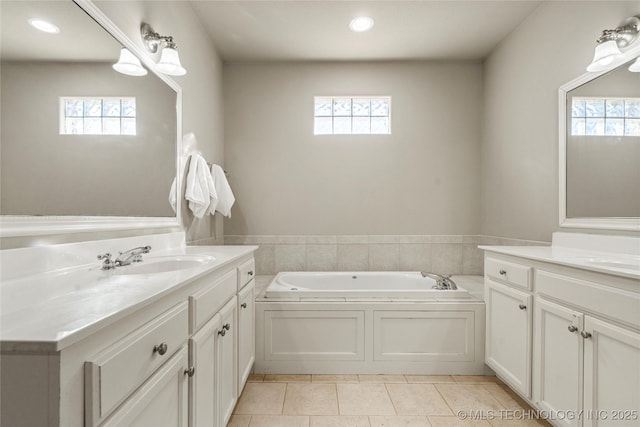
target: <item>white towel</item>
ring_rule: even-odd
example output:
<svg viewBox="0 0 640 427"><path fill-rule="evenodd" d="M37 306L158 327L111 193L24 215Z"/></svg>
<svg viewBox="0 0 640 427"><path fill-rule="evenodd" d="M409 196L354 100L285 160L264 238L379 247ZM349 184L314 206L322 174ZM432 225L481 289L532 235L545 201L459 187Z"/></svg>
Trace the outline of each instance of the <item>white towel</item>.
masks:
<svg viewBox="0 0 640 427"><path fill-rule="evenodd" d="M224 216L231 218L231 208L235 202L235 198L226 177L224 170L218 165L214 164L211 168L211 175L212 173L215 188L218 198L218 203L216 210Z"/></svg>
<svg viewBox="0 0 640 427"><path fill-rule="evenodd" d="M177 207L177 199L176 182L177 182L176 178L174 178L171 186L169 195L168 200L175 214Z"/></svg>
<svg viewBox="0 0 640 427"><path fill-rule="evenodd" d="M185 193L185 198L188 202L189 207L196 218L201 218L214 212L218 203L218 199L212 177L206 161L201 155L196 153L191 156Z"/></svg>

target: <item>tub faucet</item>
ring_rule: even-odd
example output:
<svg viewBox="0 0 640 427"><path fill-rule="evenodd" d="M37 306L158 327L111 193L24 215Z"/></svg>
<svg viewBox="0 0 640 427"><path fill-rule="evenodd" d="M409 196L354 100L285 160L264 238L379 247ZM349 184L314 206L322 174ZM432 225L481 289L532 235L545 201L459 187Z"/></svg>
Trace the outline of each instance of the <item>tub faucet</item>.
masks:
<svg viewBox="0 0 640 427"><path fill-rule="evenodd" d="M433 273L425 272L421 272L422 277L435 279L437 284L433 286L434 289L441 290L457 290L457 286L453 280L449 276L445 276Z"/></svg>
<svg viewBox="0 0 640 427"><path fill-rule="evenodd" d="M120 253L116 259L112 262L117 266L125 266L135 262L142 262L142 255L150 252L151 246L147 245L131 249Z"/></svg>

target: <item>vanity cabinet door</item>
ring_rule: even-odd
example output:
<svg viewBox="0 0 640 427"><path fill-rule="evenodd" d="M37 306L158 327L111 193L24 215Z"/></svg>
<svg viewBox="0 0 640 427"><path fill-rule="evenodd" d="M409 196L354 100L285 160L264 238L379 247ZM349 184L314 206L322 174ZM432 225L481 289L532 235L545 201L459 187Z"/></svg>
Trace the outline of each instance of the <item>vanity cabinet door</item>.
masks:
<svg viewBox="0 0 640 427"><path fill-rule="evenodd" d="M585 426L613 426L620 427L633 426L637 427L640 423L640 334L612 324L586 316L583 333L584 341L584 394Z"/></svg>
<svg viewBox="0 0 640 427"><path fill-rule="evenodd" d="M540 409L556 415L560 411L574 411L579 412L582 408L583 339L580 334L583 329L584 317L581 313L537 297L535 304L533 383L533 399ZM579 417L559 418L555 420L558 426L577 426L581 423Z"/></svg>
<svg viewBox="0 0 640 427"><path fill-rule="evenodd" d="M185 372L188 368L188 353L185 345L180 350L144 383L103 423L101 427L187 427L188 423L187 403L188 399L187 378Z"/></svg>
<svg viewBox="0 0 640 427"><path fill-rule="evenodd" d="M492 368L512 387L526 397L531 397L530 385L532 316L531 311L532 295L494 282L486 278L485 295L486 309L486 347L485 362Z"/></svg>
<svg viewBox="0 0 640 427"><path fill-rule="evenodd" d="M240 394L251 372L255 359L255 322L254 297L255 281L251 280L238 294L238 395Z"/></svg>
<svg viewBox="0 0 640 427"><path fill-rule="evenodd" d="M220 310L221 322L220 334L216 333L217 382L218 421L218 426L226 426L231 416L237 400L237 341L238 331L236 319L237 319L237 298L235 296Z"/></svg>
<svg viewBox="0 0 640 427"><path fill-rule="evenodd" d="M216 348L216 338L222 326L221 316L218 314L208 321L189 341L190 366L194 367L194 372L189 381L189 427L217 427L217 417L218 411L216 393L217 369Z"/></svg>

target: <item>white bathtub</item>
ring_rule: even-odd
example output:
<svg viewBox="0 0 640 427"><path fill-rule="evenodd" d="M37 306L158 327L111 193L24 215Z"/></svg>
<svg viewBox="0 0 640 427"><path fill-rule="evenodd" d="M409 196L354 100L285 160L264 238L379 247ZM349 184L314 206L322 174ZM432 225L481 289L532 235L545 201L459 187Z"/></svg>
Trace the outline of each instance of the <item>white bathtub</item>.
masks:
<svg viewBox="0 0 640 427"><path fill-rule="evenodd" d="M351 298L367 298L371 297L428 299L432 298L463 299L471 298L470 294L464 289L459 287L455 290L438 290L433 288L436 283L435 279L422 277L421 272L282 272L277 275L269 285L265 294L266 298L286 298L307 297L338 298L342 297Z"/></svg>

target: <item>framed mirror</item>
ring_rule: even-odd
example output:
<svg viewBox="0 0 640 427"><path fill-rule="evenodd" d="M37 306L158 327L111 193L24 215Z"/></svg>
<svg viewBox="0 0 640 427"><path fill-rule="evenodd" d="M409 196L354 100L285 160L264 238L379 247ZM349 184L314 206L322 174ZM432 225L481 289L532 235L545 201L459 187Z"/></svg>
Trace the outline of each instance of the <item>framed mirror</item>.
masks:
<svg viewBox="0 0 640 427"><path fill-rule="evenodd" d="M559 88L559 167L560 227L640 231L640 73L629 71L629 66L640 53L640 47L636 46L627 52L608 69L602 72L586 74Z"/></svg>
<svg viewBox="0 0 640 427"><path fill-rule="evenodd" d="M154 62L88 0L62 1L2 1L1 68L2 113L1 144L1 233L3 237L77 232L172 227L180 226L180 199L174 210L169 201L174 179L178 181L172 189L180 188L181 89L171 78L154 72ZM146 76L129 76L116 72L111 66L117 61L122 47L129 49L149 71ZM28 24L34 18L45 19L59 28L57 33L41 32Z"/></svg>

